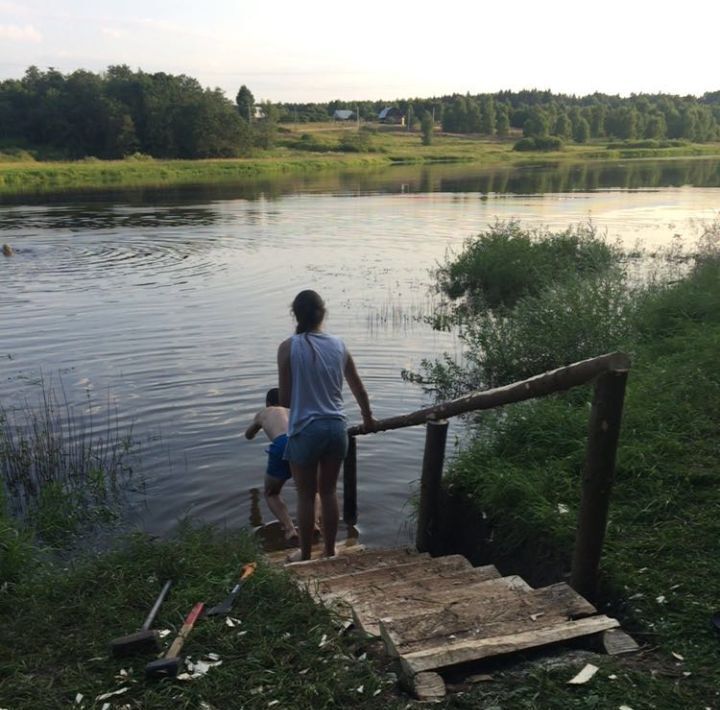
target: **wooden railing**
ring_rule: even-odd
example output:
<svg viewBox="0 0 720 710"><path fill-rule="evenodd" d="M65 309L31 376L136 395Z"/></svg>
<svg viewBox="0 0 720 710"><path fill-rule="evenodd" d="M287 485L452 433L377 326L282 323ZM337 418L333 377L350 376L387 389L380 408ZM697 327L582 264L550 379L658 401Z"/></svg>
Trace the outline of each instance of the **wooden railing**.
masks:
<svg viewBox="0 0 720 710"><path fill-rule="evenodd" d="M380 420L371 432L360 426L349 427L350 444L344 466L343 512L345 521L353 525L357 520L357 437L426 423L427 429L421 478L416 545L419 551L434 551L439 538L440 494L448 424L447 419L461 414L494 408L567 390L594 381L595 383L582 481L582 490L570 583L582 595L592 598L596 593L599 565L606 527L624 399L625 387L630 364L628 355L616 352L585 360L502 387L473 393L404 415Z"/></svg>

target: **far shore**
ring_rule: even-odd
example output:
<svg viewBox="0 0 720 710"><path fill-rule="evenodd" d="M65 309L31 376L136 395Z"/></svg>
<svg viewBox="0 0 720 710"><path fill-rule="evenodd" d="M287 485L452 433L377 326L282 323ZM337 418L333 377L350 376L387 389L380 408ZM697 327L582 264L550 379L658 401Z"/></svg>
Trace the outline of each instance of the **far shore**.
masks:
<svg viewBox="0 0 720 710"><path fill-rule="evenodd" d="M517 136L495 140L449 134L436 134L430 146L422 146L419 133L396 130L372 132L370 152L343 152L331 150L335 141L357 128L349 126L300 124L280 128L277 147L248 158L185 160L163 160L142 156L110 161L88 158L76 161L3 160L0 152L0 197L73 191L225 184L281 174L374 169L405 164L465 164L489 168L503 166L553 162L576 163L604 161L703 158L720 157L720 143L694 144L665 148L608 147L607 143L568 144L559 152L517 152L512 149ZM313 136L315 150L305 150L296 147L302 134ZM324 142L326 150L317 150Z"/></svg>

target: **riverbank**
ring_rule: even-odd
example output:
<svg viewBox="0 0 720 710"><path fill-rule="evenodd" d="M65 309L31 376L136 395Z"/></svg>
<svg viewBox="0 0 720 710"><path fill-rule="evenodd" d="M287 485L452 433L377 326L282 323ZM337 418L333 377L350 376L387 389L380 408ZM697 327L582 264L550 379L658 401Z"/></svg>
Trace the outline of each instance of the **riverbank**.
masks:
<svg viewBox="0 0 720 710"><path fill-rule="evenodd" d="M221 662L200 679L150 683L144 679L144 667L153 655L117 660L108 658L108 641L138 629L165 579L175 580L154 627L169 630L168 643L195 602L217 603L225 597L245 564L258 558L258 552L248 535L182 525L173 540L153 541L140 535L128 538L116 551L75 561L65 568L47 563L18 583L0 591L0 706L16 709L53 710L62 707L103 708L102 694L117 693L106 700L113 707L174 708L258 708L405 707L406 703L397 695L394 678L367 655L368 647L343 633L328 611L316 606L308 594L301 592L285 574L262 563L241 591L232 612L233 626L221 618L201 619L182 651L196 661L215 653Z"/></svg>
<svg viewBox="0 0 720 710"><path fill-rule="evenodd" d="M717 227L705 233L706 252L696 256L689 273L640 288L624 280L622 255L617 273L569 281L552 259L529 275L513 270L512 292L500 294L502 323L497 326L465 311L474 332L468 344L470 355L483 345L476 371L444 371L446 388L480 375L502 382L520 378L519 366L538 370L534 358L558 358L573 345L627 350L632 357L602 569L601 608L619 619L645 649L623 662L601 658L599 674L583 690L567 685L567 669L537 668L519 683L516 673L498 674L495 684L484 684L478 694L483 703L537 708L598 707L716 707L720 675L717 666L718 633L709 620L718 607L716 589L720 566L713 547L720 534L719 450L720 384L715 363L720 342L720 264ZM482 415L478 428L451 465L445 484L454 509L446 552L463 552L478 562L490 557L505 574L520 573L536 583L551 569L558 575L569 569L580 497L580 481L586 443L590 387L563 395L504 408L501 416ZM494 273L472 271L472 252L466 249L466 260L458 259L451 286L471 274L470 283L483 280L486 303ZM483 264L508 246L487 240L475 249ZM554 284L549 289L538 283L545 275ZM587 263L588 249L578 263Z"/></svg>
<svg viewBox="0 0 720 710"><path fill-rule="evenodd" d="M91 159L71 162L37 162L21 157L16 159L0 156L0 197L27 194L48 194L56 192L149 188L163 188L225 184L281 175L364 170L407 164L458 163L488 167L549 163L575 163L659 158L664 159L720 156L720 144L695 144L659 149L635 148L607 150L606 144L567 145L561 152L518 152L513 150L514 140L491 140L455 135L437 135L430 146L422 146L419 134L399 131L356 132L348 127L326 127L288 127L280 136L277 147L249 158L201 160L157 160L144 156L115 161ZM355 144L353 139L362 134L363 140Z"/></svg>

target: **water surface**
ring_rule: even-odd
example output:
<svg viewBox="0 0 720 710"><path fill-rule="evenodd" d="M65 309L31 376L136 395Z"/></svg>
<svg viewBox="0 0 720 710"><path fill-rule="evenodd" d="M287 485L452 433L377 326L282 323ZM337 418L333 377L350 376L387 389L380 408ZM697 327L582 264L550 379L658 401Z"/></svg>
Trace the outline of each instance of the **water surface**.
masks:
<svg viewBox="0 0 720 710"><path fill-rule="evenodd" d="M0 241L12 244L18 254L0 263L0 400L8 406L33 392L39 371L62 380L70 398L79 401L113 397L122 427L131 424L142 445L142 470L148 482L146 499L134 501L133 521L158 534L167 531L185 514L235 527L272 519L255 492L262 482L266 444L261 437L249 443L241 435L276 380L276 345L293 331L288 307L296 291L312 286L327 299L327 329L345 338L368 388L377 418L410 411L427 402L421 391L399 378L402 368L417 369L422 359L458 349L453 335L433 332L420 318L433 308L429 271L452 249L496 219L519 219L528 224L560 228L589 219L611 238L655 247L669 244L675 234L693 237L698 221L715 218L720 202L720 162L698 160L482 170L465 166L400 167L374 172L282 177L214 188L28 198L0 207ZM419 475L424 430L417 428L362 438L359 443L359 529L367 543L392 543L406 539L405 521L410 488ZM349 421L360 421L356 405L348 400Z"/></svg>

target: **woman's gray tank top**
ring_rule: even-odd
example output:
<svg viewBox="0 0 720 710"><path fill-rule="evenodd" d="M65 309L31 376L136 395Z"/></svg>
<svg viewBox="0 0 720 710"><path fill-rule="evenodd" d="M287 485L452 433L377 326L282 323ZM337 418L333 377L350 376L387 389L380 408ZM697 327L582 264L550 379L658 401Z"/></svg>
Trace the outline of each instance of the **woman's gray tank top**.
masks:
<svg viewBox="0 0 720 710"><path fill-rule="evenodd" d="M346 347L340 338L321 332L295 334L291 340L291 350L290 359L292 379L288 436L295 435L316 418L333 418L344 419L342 391L345 367L348 355Z"/></svg>

